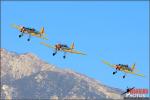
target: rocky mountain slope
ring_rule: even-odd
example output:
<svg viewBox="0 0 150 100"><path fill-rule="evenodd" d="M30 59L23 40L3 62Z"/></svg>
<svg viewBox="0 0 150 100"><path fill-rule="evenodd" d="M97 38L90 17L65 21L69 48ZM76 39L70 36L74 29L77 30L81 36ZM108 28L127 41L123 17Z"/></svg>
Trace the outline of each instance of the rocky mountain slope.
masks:
<svg viewBox="0 0 150 100"><path fill-rule="evenodd" d="M91 78L68 69L61 69L54 66L43 61L36 56L30 53L20 54L15 53L13 52L9 52L4 49L1 49L1 99L53 99L106 99L111 99L109 98L116 99L122 99L121 95L120 94L121 91L118 89L106 86Z"/></svg>

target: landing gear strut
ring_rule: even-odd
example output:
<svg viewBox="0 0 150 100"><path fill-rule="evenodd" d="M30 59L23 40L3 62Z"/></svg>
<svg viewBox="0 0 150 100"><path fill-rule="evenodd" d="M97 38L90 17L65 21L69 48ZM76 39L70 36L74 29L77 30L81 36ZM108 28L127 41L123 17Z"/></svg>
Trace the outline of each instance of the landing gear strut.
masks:
<svg viewBox="0 0 150 100"><path fill-rule="evenodd" d="M54 57L56 55L57 51L57 49L55 49L53 55Z"/></svg>
<svg viewBox="0 0 150 100"><path fill-rule="evenodd" d="M19 36L20 39L23 35L23 34L22 32Z"/></svg>
<svg viewBox="0 0 150 100"><path fill-rule="evenodd" d="M53 56L57 55L56 54L56 53L57 52L53 53Z"/></svg>
<svg viewBox="0 0 150 100"><path fill-rule="evenodd" d="M123 80L125 78L126 74L126 72L123 77Z"/></svg>
<svg viewBox="0 0 150 100"><path fill-rule="evenodd" d="M117 71L116 71L112 73L114 74L113 75L117 73Z"/></svg>
<svg viewBox="0 0 150 100"><path fill-rule="evenodd" d="M29 39L28 37L27 41L30 41L31 35L29 33Z"/></svg>
<svg viewBox="0 0 150 100"><path fill-rule="evenodd" d="M63 57L65 60L66 56L66 52L64 52L64 55Z"/></svg>

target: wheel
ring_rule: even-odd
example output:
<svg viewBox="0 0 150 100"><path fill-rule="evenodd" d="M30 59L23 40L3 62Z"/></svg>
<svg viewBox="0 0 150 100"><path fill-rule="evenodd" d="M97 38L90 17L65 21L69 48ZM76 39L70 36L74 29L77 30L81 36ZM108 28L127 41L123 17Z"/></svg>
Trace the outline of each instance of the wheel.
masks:
<svg viewBox="0 0 150 100"><path fill-rule="evenodd" d="M115 73L116 72L113 72L113 76Z"/></svg>
<svg viewBox="0 0 150 100"><path fill-rule="evenodd" d="M30 41L30 39L27 39L27 41Z"/></svg>
<svg viewBox="0 0 150 100"><path fill-rule="evenodd" d="M66 57L67 56L63 56L64 60Z"/></svg>
<svg viewBox="0 0 150 100"><path fill-rule="evenodd" d="M125 75L122 77L125 78Z"/></svg>
<svg viewBox="0 0 150 100"><path fill-rule="evenodd" d="M56 53L53 53L53 55L54 57Z"/></svg>
<svg viewBox="0 0 150 100"><path fill-rule="evenodd" d="M19 35L19 39L21 36L23 35Z"/></svg>

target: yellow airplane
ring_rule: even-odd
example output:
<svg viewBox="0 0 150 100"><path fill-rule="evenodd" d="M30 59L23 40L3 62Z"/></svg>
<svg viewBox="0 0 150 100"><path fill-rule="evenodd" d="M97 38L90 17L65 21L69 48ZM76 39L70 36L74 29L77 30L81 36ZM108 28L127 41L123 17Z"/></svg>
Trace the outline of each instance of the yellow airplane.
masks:
<svg viewBox="0 0 150 100"><path fill-rule="evenodd" d="M102 64L103 63L111 67L116 69L113 73L113 75L117 73L117 71L121 71L125 73L125 75L123 77L124 79L126 75L126 73L133 74L135 75L144 77L144 75L142 74L137 74L135 68L135 64L133 64L130 68L128 65L120 64L115 65L114 63L114 65L109 63L109 62L102 60Z"/></svg>
<svg viewBox="0 0 150 100"><path fill-rule="evenodd" d="M66 58L66 54L67 52L76 54L87 55L78 51L74 50L74 43L72 43L70 47L66 46L68 45L62 44L59 43L54 46L47 44L43 42L41 42L39 43L49 48L51 48L55 50L55 52L53 54L54 57L57 53L57 51L61 51L65 53L64 54L63 58L65 59Z"/></svg>
<svg viewBox="0 0 150 100"><path fill-rule="evenodd" d="M27 41L30 41L32 35L33 36L43 39L48 40L46 37L46 34L44 32L44 27L42 27L40 31L38 31L33 28L28 28L26 27L13 24L12 27L18 29L21 33L19 36L20 39L24 34L28 34L29 35L29 39L28 37Z"/></svg>

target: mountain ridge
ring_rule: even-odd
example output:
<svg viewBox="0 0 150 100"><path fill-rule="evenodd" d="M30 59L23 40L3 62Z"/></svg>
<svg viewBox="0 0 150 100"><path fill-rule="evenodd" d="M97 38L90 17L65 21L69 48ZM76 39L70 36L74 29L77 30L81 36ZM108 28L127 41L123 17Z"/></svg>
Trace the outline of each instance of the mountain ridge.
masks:
<svg viewBox="0 0 150 100"><path fill-rule="evenodd" d="M17 54L14 52L9 52L6 50L1 48L1 65L2 93L1 98L12 98L14 99L30 97L32 98L49 99L55 98L60 99L89 99L100 99L98 98L109 99L111 98L116 99L122 99L122 98L121 94L120 96L121 90L106 86L102 84L96 80L92 78L86 77L88 76L73 71L69 69L61 69L38 58L39 57L30 53ZM28 92L31 91L32 89L32 92Z"/></svg>

